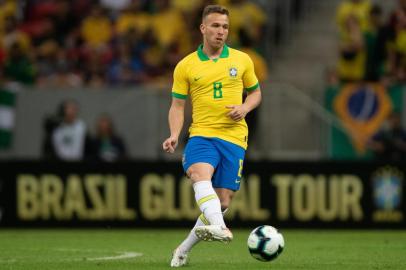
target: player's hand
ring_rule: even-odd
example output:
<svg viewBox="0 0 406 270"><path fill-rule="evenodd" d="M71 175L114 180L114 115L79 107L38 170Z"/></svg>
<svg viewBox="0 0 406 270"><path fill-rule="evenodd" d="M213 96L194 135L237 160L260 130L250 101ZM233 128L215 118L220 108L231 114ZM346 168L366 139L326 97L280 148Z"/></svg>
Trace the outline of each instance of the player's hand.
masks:
<svg viewBox="0 0 406 270"><path fill-rule="evenodd" d="M169 137L163 142L162 147L163 145L163 150L168 153L174 153L176 148L178 144L178 138L173 137Z"/></svg>
<svg viewBox="0 0 406 270"><path fill-rule="evenodd" d="M244 119L248 112L242 103L242 105L241 105L227 105L226 108L231 110L226 115L236 122L243 120L241 119Z"/></svg>

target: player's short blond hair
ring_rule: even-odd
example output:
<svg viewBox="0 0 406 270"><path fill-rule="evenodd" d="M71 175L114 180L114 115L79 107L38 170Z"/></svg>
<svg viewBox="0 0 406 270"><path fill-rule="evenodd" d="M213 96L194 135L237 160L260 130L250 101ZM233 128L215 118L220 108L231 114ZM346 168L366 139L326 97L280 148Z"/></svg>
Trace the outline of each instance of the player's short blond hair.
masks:
<svg viewBox="0 0 406 270"><path fill-rule="evenodd" d="M210 14L215 13L217 13L229 16L229 11L224 7L220 5L207 5L204 9L202 15L202 19L203 19Z"/></svg>

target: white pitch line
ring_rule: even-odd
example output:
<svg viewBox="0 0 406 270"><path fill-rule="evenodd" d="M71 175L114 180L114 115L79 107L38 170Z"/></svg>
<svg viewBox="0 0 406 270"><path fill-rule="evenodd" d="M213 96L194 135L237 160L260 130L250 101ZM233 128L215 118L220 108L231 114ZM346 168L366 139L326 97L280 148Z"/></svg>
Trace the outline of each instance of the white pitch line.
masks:
<svg viewBox="0 0 406 270"><path fill-rule="evenodd" d="M116 256L97 257L95 258L86 258L86 260L93 261L98 261L115 260L119 260L132 258L139 257L143 255L142 253L130 252L125 252L121 254Z"/></svg>
<svg viewBox="0 0 406 270"><path fill-rule="evenodd" d="M118 260L129 259L143 256L143 253L121 251L123 252L113 252L119 255L113 256L94 257L92 258L87 257L83 258L69 258L71 259L65 258L56 259L53 261L84 261L82 260L91 261L105 261ZM21 258L15 259L17 258L7 259L0 258L0 265L3 264L13 264L18 262L21 261ZM35 258L37 259L33 259L33 261L38 262L44 262L44 261L48 262L50 261L39 258ZM99 252L101 251L95 250L86 250L86 252ZM84 250L76 249L69 249L69 251L82 251ZM63 250L68 251L68 249L55 249L61 251ZM107 253L109 251L103 251ZM32 249L26 249L29 250L34 250Z"/></svg>

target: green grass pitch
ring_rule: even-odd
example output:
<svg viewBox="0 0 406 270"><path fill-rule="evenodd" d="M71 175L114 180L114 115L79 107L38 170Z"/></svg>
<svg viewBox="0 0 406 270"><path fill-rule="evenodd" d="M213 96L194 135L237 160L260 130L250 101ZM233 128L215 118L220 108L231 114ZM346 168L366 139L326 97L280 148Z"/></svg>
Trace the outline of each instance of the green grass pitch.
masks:
<svg viewBox="0 0 406 270"><path fill-rule="evenodd" d="M169 264L172 251L187 233L187 229L177 230L146 230L142 229L120 230L18 230L8 230L2 229L0 233L0 270L41 270L50 269L101 270L170 269ZM191 252L189 264L184 269L214 270L243 269L321 269L326 270L343 269L347 270L356 269L406 269L406 231L362 231L346 230L340 231L324 230L282 230L286 244L285 249L280 257L272 262L260 262L253 259L248 253L246 242L249 230L234 230L234 241L227 245L219 243L201 243Z"/></svg>

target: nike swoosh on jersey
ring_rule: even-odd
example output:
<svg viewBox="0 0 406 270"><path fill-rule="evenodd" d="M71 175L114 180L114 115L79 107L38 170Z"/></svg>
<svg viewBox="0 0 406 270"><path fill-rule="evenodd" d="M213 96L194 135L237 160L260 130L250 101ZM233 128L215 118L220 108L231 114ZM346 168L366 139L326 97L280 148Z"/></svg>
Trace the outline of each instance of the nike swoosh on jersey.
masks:
<svg viewBox="0 0 406 270"><path fill-rule="evenodd" d="M196 78L195 76L194 80L195 82L201 79L203 77L198 77Z"/></svg>

